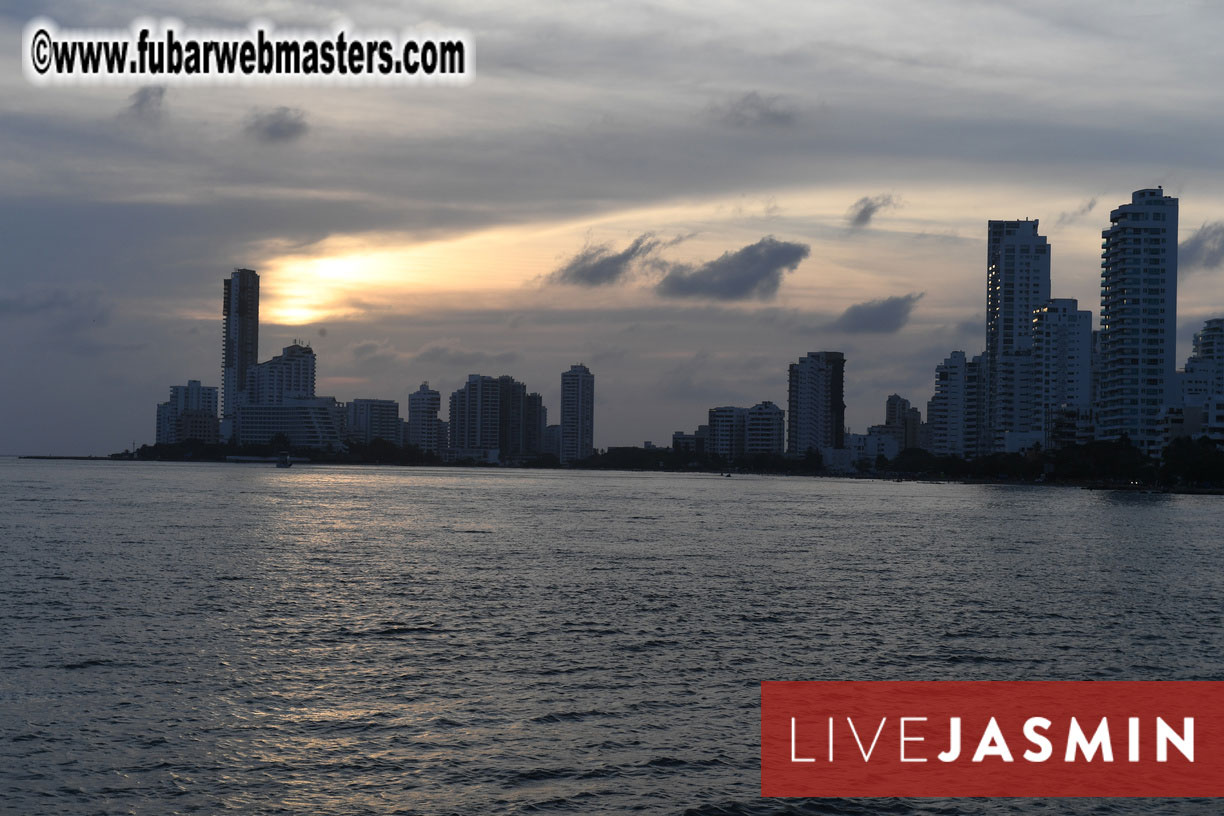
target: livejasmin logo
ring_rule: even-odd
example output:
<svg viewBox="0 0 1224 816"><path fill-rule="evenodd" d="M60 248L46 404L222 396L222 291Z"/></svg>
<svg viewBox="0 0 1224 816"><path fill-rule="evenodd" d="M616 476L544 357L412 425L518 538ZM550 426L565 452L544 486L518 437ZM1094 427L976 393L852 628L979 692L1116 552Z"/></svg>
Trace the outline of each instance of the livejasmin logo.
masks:
<svg viewBox="0 0 1224 816"><path fill-rule="evenodd" d="M1034 682L766 682L761 684L762 795L773 796L1224 796L1224 682Z"/></svg>
<svg viewBox="0 0 1224 816"><path fill-rule="evenodd" d="M1114 754L1108 717L1102 717L1091 737L1086 734L1075 716L1071 716L1062 761L1093 761L1114 762ZM1158 716L1155 725L1155 756L1157 762L1167 762L1171 743L1189 763L1194 761L1194 718L1183 717L1182 732L1177 732ZM1023 724L1023 737L1033 748L1023 751L1023 760L1030 762L1046 762L1054 756L1054 744L1046 735L1054 724L1046 717L1029 717ZM995 756L1004 762L1015 762L1013 753L996 718L991 717L984 728L970 761L979 763ZM899 744L899 762L928 762L928 757L907 755L906 743L925 743L925 736L914 734L914 723L928 723L931 718L923 716L904 716L895 718ZM948 748L935 755L938 761L948 763L962 758L962 717L949 717L948 722ZM847 716L844 720L864 762L869 762L890 718L882 717L869 744L866 748L853 718ZM1141 762L1141 717L1128 717L1127 722L1127 762ZM816 757L796 756L797 720L791 717L791 762L817 762ZM827 762L835 760L835 717L828 717Z"/></svg>

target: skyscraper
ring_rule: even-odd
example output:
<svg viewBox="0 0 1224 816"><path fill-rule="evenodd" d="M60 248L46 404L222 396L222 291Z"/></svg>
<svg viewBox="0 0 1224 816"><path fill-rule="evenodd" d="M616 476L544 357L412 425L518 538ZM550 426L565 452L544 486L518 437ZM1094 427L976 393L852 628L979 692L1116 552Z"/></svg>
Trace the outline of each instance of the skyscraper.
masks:
<svg viewBox="0 0 1224 816"><path fill-rule="evenodd" d="M841 352L811 352L789 366L787 448L788 456L802 457L810 450L818 451L822 448L844 448L845 405L844 400L844 378L845 358Z"/></svg>
<svg viewBox="0 0 1224 816"><path fill-rule="evenodd" d="M499 398L499 454L502 461L518 461L527 451L526 429L527 391L526 385L509 375L503 375L498 378Z"/></svg>
<svg viewBox="0 0 1224 816"><path fill-rule="evenodd" d="M1066 443L1066 435L1055 433L1063 426L1069 423L1073 433L1077 424L1089 425L1089 414L1092 404L1092 312L1079 309L1076 299L1052 299L1033 315L1033 353L1037 387L1034 413L1040 424L1043 445L1047 450Z"/></svg>
<svg viewBox="0 0 1224 816"><path fill-rule="evenodd" d="M585 365L575 364L561 376L561 451L560 462L565 464L587 458L594 453L594 376Z"/></svg>
<svg viewBox="0 0 1224 816"><path fill-rule="evenodd" d="M377 438L396 445L402 445L401 425L398 402L391 400L359 398L349 402L346 407L346 439L370 446Z"/></svg>
<svg viewBox="0 0 1224 816"><path fill-rule="evenodd" d="M463 387L452 393L449 406L450 412L449 422L450 446L456 457L496 460L499 453L500 415L500 387L497 379L489 376L471 374Z"/></svg>
<svg viewBox="0 0 1224 816"><path fill-rule="evenodd" d="M988 221L986 366L985 379L988 390L989 425L993 434L991 445L994 450L1013 449L1035 440L1034 433L1040 426L1039 418L1034 415L1037 378L1032 359L1032 319L1034 312L1050 299L1051 278L1050 253L1046 238L1038 233L1039 220ZM1009 434L1017 438L1017 444L1008 444Z"/></svg>
<svg viewBox="0 0 1224 816"><path fill-rule="evenodd" d="M223 372L222 385L222 437L227 440L233 432L233 420L237 407L242 404L248 370L258 362L259 297L259 275L253 270L236 268L229 279L224 279L222 359Z"/></svg>
<svg viewBox="0 0 1224 816"><path fill-rule="evenodd" d="M782 409L770 401L763 401L748 409L746 422L744 451L747 456L762 455L780 455L784 452L785 436L784 413Z"/></svg>
<svg viewBox="0 0 1224 816"><path fill-rule="evenodd" d="M202 386L198 380L189 380L186 386L176 385L170 387L170 401L158 404L156 440L157 444L176 444L192 439L211 445L218 441L218 395L216 386Z"/></svg>
<svg viewBox="0 0 1224 816"><path fill-rule="evenodd" d="M927 420L930 427L930 451L938 455L954 455L969 459L989 453L991 443L986 413L987 390L985 381L983 354L969 359L963 351L953 351L936 369L935 393L927 405Z"/></svg>
<svg viewBox="0 0 1224 816"><path fill-rule="evenodd" d="M409 395L408 437L405 443L417 446L421 451L429 453L438 453L439 449L446 446L446 441L441 436L440 420L438 416L440 409L440 393L430 388L428 382L424 382L417 391Z"/></svg>
<svg viewBox="0 0 1224 816"><path fill-rule="evenodd" d="M525 455L536 456L545 452L544 441L545 430L547 426L547 410L542 401L542 395L536 392L532 392L527 395L524 407L524 433Z"/></svg>
<svg viewBox="0 0 1224 816"><path fill-rule="evenodd" d="M1183 380L1183 402L1188 405L1202 405L1209 396L1224 396L1224 318L1214 318L1205 321L1203 328L1194 334L1192 355L1186 361Z"/></svg>
<svg viewBox="0 0 1224 816"><path fill-rule="evenodd" d="M886 399L885 422L883 426L873 426L870 432L892 436L898 442L898 451L920 447L921 412L912 406L909 400L893 393Z"/></svg>
<svg viewBox="0 0 1224 816"><path fill-rule="evenodd" d="M1101 283L1100 388L1096 430L1098 438L1112 440L1127 436L1133 444L1152 456L1160 454L1164 436L1160 421L1166 406L1180 401L1175 373L1178 200L1157 188L1134 191L1130 204L1123 204L1110 213L1111 226L1102 232L1103 241Z"/></svg>
<svg viewBox="0 0 1224 816"><path fill-rule="evenodd" d="M282 349L282 354L248 368L242 393L242 404L279 405L288 399L315 398L316 376L316 355L311 347L298 342Z"/></svg>
<svg viewBox="0 0 1224 816"><path fill-rule="evenodd" d="M727 464L743 458L745 449L748 409L735 406L722 406L708 409L708 431L705 452L721 457Z"/></svg>

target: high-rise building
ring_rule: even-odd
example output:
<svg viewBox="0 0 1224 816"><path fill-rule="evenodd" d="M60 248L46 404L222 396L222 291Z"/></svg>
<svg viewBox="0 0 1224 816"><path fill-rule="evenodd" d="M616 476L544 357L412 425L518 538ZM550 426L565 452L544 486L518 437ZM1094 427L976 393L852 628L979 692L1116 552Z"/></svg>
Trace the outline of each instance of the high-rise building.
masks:
<svg viewBox="0 0 1224 816"><path fill-rule="evenodd" d="M594 376L585 365L576 364L561 375L561 463L566 464L588 458L594 453Z"/></svg>
<svg viewBox="0 0 1224 816"><path fill-rule="evenodd" d="M282 350L282 354L262 363L251 366L247 372L244 391L244 402L249 404L272 405L280 404L288 398L313 398L315 394L316 372L316 357L314 351L307 345L296 342Z"/></svg>
<svg viewBox="0 0 1224 816"><path fill-rule="evenodd" d="M744 448L745 456L768 455L782 455L785 448L785 433L784 410L770 401L764 401L747 409Z"/></svg>
<svg viewBox="0 0 1224 816"><path fill-rule="evenodd" d="M972 459L990 452L992 443L986 408L987 394L983 354L969 360L963 351L954 351L936 369L935 392L927 407L927 419L930 435L930 450L937 455L953 455Z"/></svg>
<svg viewBox="0 0 1224 816"><path fill-rule="evenodd" d="M705 449L707 453L718 456L725 462L733 462L742 458L745 451L746 429L748 409L734 406L723 406L709 409L708 414L708 431Z"/></svg>
<svg viewBox="0 0 1224 816"><path fill-rule="evenodd" d="M1224 317L1206 320L1202 329L1194 335L1193 350L1185 365L1183 380L1183 402L1187 405L1203 405L1209 397L1215 396L1224 397Z"/></svg>
<svg viewBox="0 0 1224 816"><path fill-rule="evenodd" d="M242 445L265 445L283 435L291 448L342 449L345 435L346 417L345 406L331 397L287 396L277 404L244 404L237 409L235 425L238 443Z"/></svg>
<svg viewBox="0 0 1224 816"><path fill-rule="evenodd" d="M787 448L788 456L802 457L810 451L819 451L823 448L842 448L844 444L845 406L844 401L844 378L845 358L841 352L811 352L789 366Z"/></svg>
<svg viewBox="0 0 1224 816"><path fill-rule="evenodd" d="M885 424L880 426L872 426L869 430L869 434L890 436L896 440L898 451L920 447L920 437L922 424L920 410L911 406L910 401L897 394L891 394L886 401Z"/></svg>
<svg viewBox="0 0 1224 816"><path fill-rule="evenodd" d="M368 446L377 438L396 445L402 444L398 402L391 400L359 398L349 402L346 407L346 438Z"/></svg>
<svg viewBox="0 0 1224 816"><path fill-rule="evenodd" d="M554 456L560 459L561 443L561 429L559 424L545 425L542 441L542 453Z"/></svg>
<svg viewBox="0 0 1224 816"><path fill-rule="evenodd" d="M1035 404L1033 412L1039 423L1042 446L1047 449L1061 446L1069 440L1065 429L1069 423L1073 439L1076 426L1089 424L1092 404L1092 315L1090 311L1079 309L1076 299L1052 299L1034 312L1032 323L1034 368L1036 376Z"/></svg>
<svg viewBox="0 0 1224 816"><path fill-rule="evenodd" d="M248 370L258 362L259 298L259 275L252 269L235 269L230 278L224 280L223 312L222 365L223 370L221 403L223 436L228 440L233 432L232 421L237 408L243 401Z"/></svg>
<svg viewBox="0 0 1224 816"><path fill-rule="evenodd" d="M992 220L988 221L986 363L985 380L988 387L988 411L992 450L1013 449L1035 439L1035 429L1040 427L1039 417L1034 416L1037 378L1032 359L1032 315L1050 299L1051 275L1050 250L1045 237L1038 233L1039 220ZM1009 435L1018 437L1020 441L1013 443Z"/></svg>
<svg viewBox="0 0 1224 816"><path fill-rule="evenodd" d="M527 452L527 433L526 429L527 391L525 384L516 380L511 375L502 375L497 379L499 391L499 455L502 461L509 462L520 460Z"/></svg>
<svg viewBox="0 0 1224 816"><path fill-rule="evenodd" d="M524 404L524 454L531 456L537 456L545 452L544 441L545 430L547 426L547 410L542 401L542 395L536 392L528 393Z"/></svg>
<svg viewBox="0 0 1224 816"><path fill-rule="evenodd" d="M471 374L463 387L452 393L449 405L449 430L451 455L457 458L469 458L496 460L499 456L500 414L500 382L494 377Z"/></svg>
<svg viewBox="0 0 1224 816"><path fill-rule="evenodd" d="M446 440L440 433L439 421L440 401L440 393L430 388L428 382L424 382L417 391L409 394L409 411L406 444L417 446L422 452L437 454L441 448L446 447Z"/></svg>
<svg viewBox="0 0 1224 816"><path fill-rule="evenodd" d="M157 411L156 443L161 444L176 444L190 440L194 440L207 444L215 444L218 440L218 388L210 386L205 388L198 380L189 380L186 385L170 386L170 401L158 404Z"/></svg>
<svg viewBox="0 0 1224 816"><path fill-rule="evenodd" d="M287 437L293 447L340 448L346 435L347 409L332 397L315 397L316 357L310 346L295 342L270 360L249 367L240 400L231 419L231 432L240 444L266 444L279 434Z"/></svg>
<svg viewBox="0 0 1224 816"><path fill-rule="evenodd" d="M1100 391L1096 419L1096 437L1110 441L1125 436L1148 455L1159 455L1164 437L1162 419L1166 407L1180 400L1175 373L1178 248L1177 244L1178 200L1157 188L1134 191L1130 204L1122 204L1110 213L1111 226L1102 232L1103 241L1101 282Z"/></svg>

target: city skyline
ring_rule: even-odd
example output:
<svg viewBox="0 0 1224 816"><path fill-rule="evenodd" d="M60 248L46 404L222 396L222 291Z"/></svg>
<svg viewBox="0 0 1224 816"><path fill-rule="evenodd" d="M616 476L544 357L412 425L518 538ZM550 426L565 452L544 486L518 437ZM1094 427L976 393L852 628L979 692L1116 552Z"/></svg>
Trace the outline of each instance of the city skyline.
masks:
<svg viewBox="0 0 1224 816"><path fill-rule="evenodd" d="M512 372L559 406L556 372L584 359L600 377L599 447L664 440L716 405L787 401L781 368L808 350L837 349L847 354L847 421L856 432L880 421L884 398L895 391L922 407L932 390L931 371L952 349L983 349L982 221L1038 219L1053 249L1052 291L1098 313L1100 231L1132 190L1159 186L1181 200L1178 362L1188 357L1194 333L1224 305L1224 160L1215 148L1224 118L1212 35L1224 12L1210 6L935 4L769 4L719 13L663 4L592 25L581 8L532 5L500 10L453 3L428 15L471 32L477 70L470 88L32 88L15 67L5 75L0 134L10 149L0 171L7 254L0 330L11 348L0 377L19 396L4 407L0 453L105 454L149 439L146 406L166 400L166 386L195 379L214 385L215 279L218 270L250 266L263 274L265 351L305 337L325 361L318 391L347 399L371 394L401 402L424 380L448 394L460 371ZM141 9L121 3L88 9L48 2L37 9L74 26L125 27ZM185 22L245 26L243 11L184 0L175 11ZM347 10L361 27L410 25L403 8L370 4ZM276 26L326 27L329 10L287 4L273 15ZM0 11L0 27L15 41L32 10ZM551 20L553 45L539 42L539 14ZM82 391L92 398L85 417L77 408Z"/></svg>
<svg viewBox="0 0 1224 816"><path fill-rule="evenodd" d="M1075 341L1066 337L1069 325L1079 326L1075 334L1109 336L1096 330L1093 309L1078 309L1076 299L1052 297L1050 246L1040 229L1040 219L987 220L985 350L975 356L956 348L936 369L926 423L940 404L940 423L958 425L969 422L964 443L935 438L943 431L927 430L926 449L972 457L992 452L1024 450L1034 442L1047 447L1051 444L1048 412L1059 406L1094 412L1093 418L1080 417L1090 433L1096 424L1096 438L1114 439L1124 432L1152 455L1158 455L1166 441L1162 423L1164 407L1181 405L1182 383L1171 378L1178 371L1172 335L1163 328L1167 320L1143 317L1143 325L1158 326L1161 359L1159 407L1145 410L1149 418L1120 430L1096 416L1120 399L1103 384L1095 402L1088 395L1096 390L1096 376L1106 383L1111 359L1121 353L1101 354L1100 370L1095 370L1097 340L1065 357ZM221 387L203 387L211 393L220 441L254 442L235 431L238 410L248 404L268 406L280 403L286 393L315 397L316 363L311 343L296 339L279 354L259 364L260 276L256 270L239 266L223 283L221 347ZM1170 302L1170 322L1176 322L1177 247L1141 250L1162 258L1131 261L1120 257L1139 252L1122 248L1129 243L1167 244L1167 238L1129 240L1122 236L1135 231L1117 222L1160 219L1155 229L1142 224L1137 232L1176 233L1179 201L1157 189L1135 190L1130 203L1124 202L1111 212L1111 226L1103 231L1101 313L1131 314L1118 306L1135 303L1120 296L1139 292L1139 284L1171 285L1172 291L1143 289L1143 294L1161 294L1158 300L1144 299L1142 304L1159 303L1161 316ZM799 457L801 450L843 448L842 436L853 430L845 415L845 360L842 351L809 352L790 368L787 395L790 410L785 412L786 454ZM580 460L599 450L591 431L594 407L593 386L576 383L594 380L586 366L580 363L561 373L557 451L562 464ZM359 411L364 417L365 445L376 437L406 445L412 437L430 440L426 449L440 452L445 448L436 432L408 431L413 402L429 389L427 381L408 396L401 413L398 400L361 396L338 402L331 397L320 398L349 416L349 425ZM185 402L188 389L197 395L201 382L170 386L171 401L156 406L156 442L186 439L166 410L177 403L176 416L186 408L189 414L201 414L198 395ZM451 395L448 419L435 415L442 429L465 427L454 424L455 400L478 383L499 392L503 402L508 398L507 386L518 386L520 404L527 396L525 386L510 375L467 374L465 384ZM508 453L515 462L524 452L544 451L545 407L540 393L533 393L535 418L523 425L523 405L516 410L518 433L535 437L530 447L520 438ZM952 370L980 385L976 408L958 402L949 418L947 405L941 405L942 384ZM470 440L449 446L457 450L497 449L497 440L507 436L507 416L503 411L499 423L483 431L493 440ZM1050 369L1043 370L1033 346L1044 336L1061 361L1055 380L1056 400L1050 396ZM885 410L885 424L872 424L854 436L893 436L897 427L891 414L896 393L892 393ZM716 412L736 411L740 440L745 434L744 420L751 412L746 408L710 408L711 451L718 452ZM395 433L371 434L369 412L372 404L387 405L387 422L394 420ZM1187 371L1200 351L1202 332L1196 331ZM344 420L337 415L336 439L345 438ZM822 372L814 378L806 373L810 363L819 363ZM837 360L834 375L823 373L829 358ZM1086 370L1078 373L1067 372L1069 359ZM833 375L836 386L816 384ZM800 442L804 433L815 433L820 437ZM1207 319L1203 332L1222 320ZM1155 215L1148 214L1153 203L1163 205ZM832 423L816 432L813 422ZM1133 389L1127 396L1155 393ZM1159 269L1140 268L1142 264L1158 263ZM309 363L308 369L294 362L298 357ZM1159 273L1159 281L1141 276ZM773 404L767 399L752 410ZM1219 391L1205 386L1207 395ZM538 430L525 431L539 422ZM836 402L826 406L831 394Z"/></svg>
<svg viewBox="0 0 1224 816"><path fill-rule="evenodd" d="M1092 329L1092 314L1072 298L1051 297L1051 248L1036 219L987 221L986 292L986 349L971 357L956 349L937 366L926 422L908 400L893 392L885 403L885 423L872 425L866 434L850 432L845 416L845 355L839 351L810 352L788 367L787 411L766 400L756 405L709 408L707 425L672 433L674 449L714 454L729 462L759 454L802 458L815 452L842 471L860 463L893 458L908 447L966 458L1128 438L1149 456L1158 456L1176 436L1206 433L1217 439L1221 431L1218 345L1220 318L1209 319L1194 337L1194 354L1178 372L1170 326L1176 325L1178 248L1169 236L1177 234L1179 199L1151 188L1139 190L1110 213L1110 226L1102 231L1101 330ZM510 375L472 375L450 396L447 422L439 419L440 395L424 384L409 397L408 425L400 418L398 401L365 397L346 403L316 395L316 357L309 345L293 344L265 363L258 363L259 274L243 267L223 281L222 367L224 402L237 407L221 419L221 441L261 445L282 434L296 447L339 448L345 439L368 445L377 438L398 445L413 443L448 460L473 459L515 464L549 452L565 466L594 454L594 376L583 363L561 374L560 424L549 426L543 398ZM216 390L193 380L171 388L171 400L156 407L157 442L183 441L192 427L197 442L216 442ZM243 388L237 388L236 348L244 350ZM212 401L212 431L201 425L205 398Z"/></svg>

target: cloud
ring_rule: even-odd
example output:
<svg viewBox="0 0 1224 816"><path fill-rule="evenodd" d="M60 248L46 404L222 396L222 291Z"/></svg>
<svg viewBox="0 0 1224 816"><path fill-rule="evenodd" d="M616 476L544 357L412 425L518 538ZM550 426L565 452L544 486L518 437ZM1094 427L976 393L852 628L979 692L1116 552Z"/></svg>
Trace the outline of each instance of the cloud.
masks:
<svg viewBox="0 0 1224 816"><path fill-rule="evenodd" d="M87 326L105 326L109 321L112 305L102 302L97 292L85 292L71 293L57 288L0 295L0 316L14 320L22 318L34 319L43 324L54 320L60 328L74 331Z"/></svg>
<svg viewBox="0 0 1224 816"><path fill-rule="evenodd" d="M766 127L777 128L793 126L798 120L797 110L783 103L780 96L765 96L756 91L751 91L723 104L715 104L710 107L710 112L716 120L733 127Z"/></svg>
<svg viewBox="0 0 1224 816"><path fill-rule="evenodd" d="M909 319L912 309L925 293L910 294L890 297L853 305L846 309L840 317L831 324L830 328L850 333L895 333L905 326Z"/></svg>
<svg viewBox="0 0 1224 816"><path fill-rule="evenodd" d="M400 362L405 362L411 359L411 355L406 355L396 349L390 341L385 339L380 341L365 341L354 344L350 349L353 358L357 363L386 364Z"/></svg>
<svg viewBox="0 0 1224 816"><path fill-rule="evenodd" d="M608 285L620 282L631 274L635 265L643 260L660 246L660 241L654 238L653 233L647 232L637 237L630 245L620 252L613 252L609 244L588 245L548 277L551 282L591 287Z"/></svg>
<svg viewBox="0 0 1224 816"><path fill-rule="evenodd" d="M1181 243L1179 247L1179 268L1188 273L1195 270L1219 268L1224 261L1224 221L1217 221L1203 224L1192 236Z"/></svg>
<svg viewBox="0 0 1224 816"><path fill-rule="evenodd" d="M1072 223L1092 211L1095 207L1098 201L1097 197L1092 197L1086 201L1073 211L1060 213L1056 223L1057 226L1063 226Z"/></svg>
<svg viewBox="0 0 1224 816"><path fill-rule="evenodd" d="M861 229L867 227L879 210L887 208L894 208L900 206L900 201L890 194L883 194L871 197L862 197L851 206L847 213L846 217L852 229Z"/></svg>
<svg viewBox="0 0 1224 816"><path fill-rule="evenodd" d="M735 252L727 252L717 259L706 263L695 269L684 265L674 265L656 286L656 292L666 297L698 297L724 300L771 299L778 291L784 271L795 271L801 261L810 255L810 248L807 244L779 241L772 236L768 236Z"/></svg>
<svg viewBox="0 0 1224 816"><path fill-rule="evenodd" d="M420 363L430 363L462 367L471 367L488 364L504 365L518 360L519 356L516 352L511 351L491 353L467 349L460 346L447 344L454 342L449 340L441 340L427 343L414 355L414 361Z"/></svg>
<svg viewBox="0 0 1224 816"><path fill-rule="evenodd" d="M252 113L245 128L246 134L264 143L291 142L303 137L309 128L305 120L305 112L301 109L281 106L269 111L257 110Z"/></svg>
<svg viewBox="0 0 1224 816"><path fill-rule="evenodd" d="M145 125L157 125L165 118L165 94L166 88L162 86L143 86L130 95L128 107L124 108L121 115L136 120Z"/></svg>

